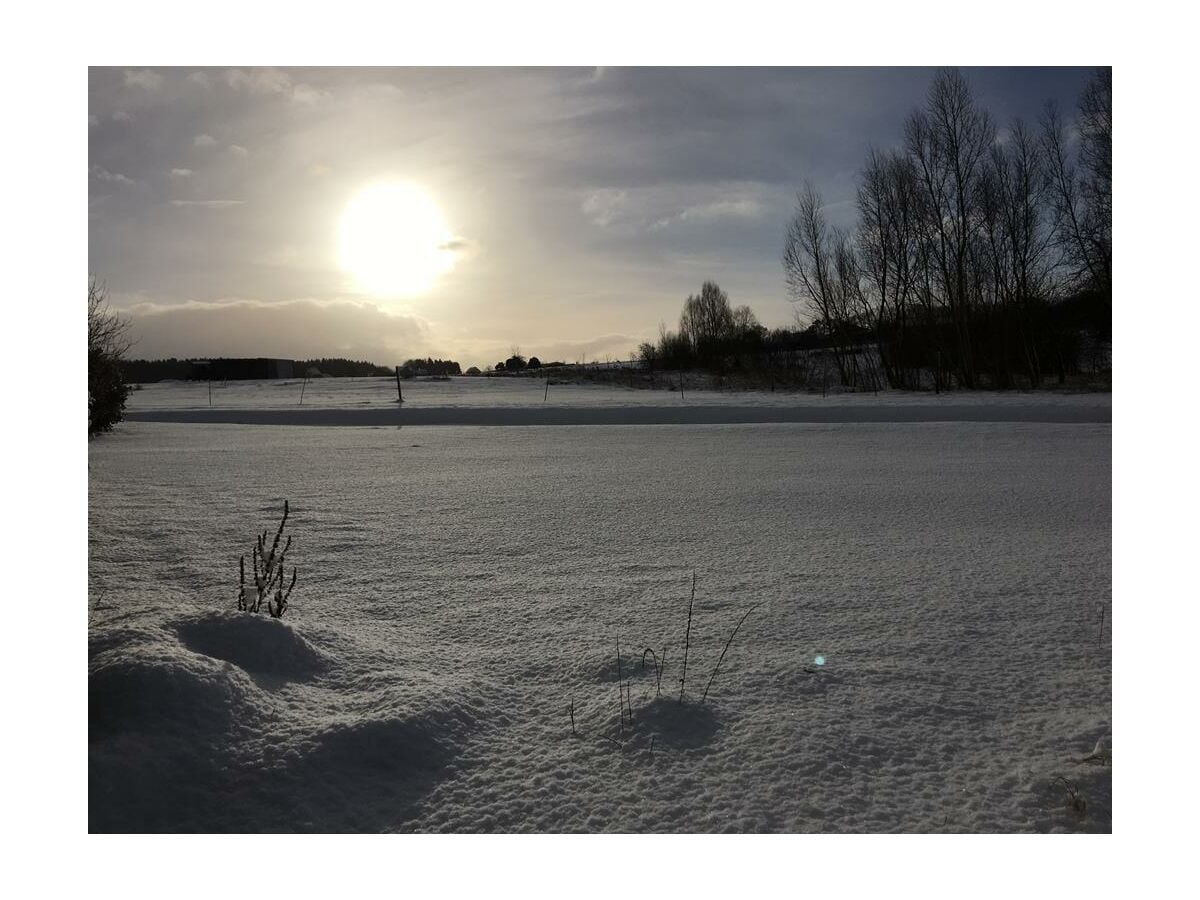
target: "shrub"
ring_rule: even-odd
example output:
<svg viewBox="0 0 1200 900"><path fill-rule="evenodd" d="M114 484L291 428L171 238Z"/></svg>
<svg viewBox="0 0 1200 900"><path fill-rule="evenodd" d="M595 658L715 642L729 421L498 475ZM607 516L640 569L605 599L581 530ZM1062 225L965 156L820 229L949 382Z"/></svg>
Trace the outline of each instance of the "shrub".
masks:
<svg viewBox="0 0 1200 900"><path fill-rule="evenodd" d="M108 431L123 418L124 406L130 390L123 378L120 366L122 358L132 344L128 337L129 322L109 311L103 285L91 276L88 287L88 437Z"/></svg>
<svg viewBox="0 0 1200 900"><path fill-rule="evenodd" d="M254 613L260 612L265 601L267 613L274 618L281 618L288 607L288 601L296 583L297 571L293 566L292 576L286 592L283 587L286 556L291 547L292 539L289 535L281 551L279 546L289 513L289 502L285 499L283 516L268 552L266 548L267 530L257 536L252 552L253 577L255 594L253 598L247 598L244 561L244 555L240 557L239 568L240 583L237 604L239 610Z"/></svg>

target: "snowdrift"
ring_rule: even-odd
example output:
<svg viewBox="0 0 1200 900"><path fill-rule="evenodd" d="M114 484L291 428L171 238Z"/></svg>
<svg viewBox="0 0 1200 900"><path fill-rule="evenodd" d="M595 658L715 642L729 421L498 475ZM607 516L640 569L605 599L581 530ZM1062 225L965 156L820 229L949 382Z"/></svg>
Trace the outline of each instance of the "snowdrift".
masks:
<svg viewBox="0 0 1200 900"><path fill-rule="evenodd" d="M89 827L91 831L246 831L379 830L397 819L435 783L459 753L461 744L477 727L476 712L437 694L406 698L410 704L377 695L365 697L372 713L347 712L346 706L364 704L322 681L338 670L333 660L285 622L245 613L221 612L165 618L139 628L94 626L89 677Z"/></svg>

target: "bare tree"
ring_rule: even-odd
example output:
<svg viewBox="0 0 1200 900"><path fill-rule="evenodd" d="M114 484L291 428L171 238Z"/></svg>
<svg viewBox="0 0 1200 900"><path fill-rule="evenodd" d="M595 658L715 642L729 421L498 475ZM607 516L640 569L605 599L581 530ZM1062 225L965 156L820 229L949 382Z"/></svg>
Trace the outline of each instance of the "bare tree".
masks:
<svg viewBox="0 0 1200 900"><path fill-rule="evenodd" d="M1112 68L1097 68L1084 91L1079 102L1080 158L1085 173L1084 193L1097 219L1098 226L1110 239L1112 190Z"/></svg>
<svg viewBox="0 0 1200 900"><path fill-rule="evenodd" d="M783 260L787 289L793 300L804 303L810 315L831 343L841 382L849 383L849 370L846 364L842 334L844 322L844 306L839 277L838 252L844 236L830 227L824 214L820 196L809 181L797 196L796 210L786 232Z"/></svg>
<svg viewBox="0 0 1200 900"><path fill-rule="evenodd" d="M727 294L714 282L705 281L699 295L691 295L687 298L680 320L680 334L689 341L694 352L700 357L715 349L720 343L731 337L734 331L734 318Z"/></svg>
<svg viewBox="0 0 1200 900"><path fill-rule="evenodd" d="M919 374L906 368L911 351L908 329L911 304L917 282L918 261L917 178L912 162L900 153L883 154L870 150L857 196L859 214L858 243L866 293L874 294L875 327L880 347L880 361L888 381L893 387L912 388L919 386Z"/></svg>
<svg viewBox="0 0 1200 900"><path fill-rule="evenodd" d="M89 276L88 289L88 345L89 353L99 353L116 358L122 357L133 345L133 340L129 338L130 323L108 309L106 286L94 276Z"/></svg>
<svg viewBox="0 0 1200 900"><path fill-rule="evenodd" d="M764 331L763 327L749 305L742 305L732 309L732 329L735 339L742 340L759 335Z"/></svg>
<svg viewBox="0 0 1200 900"><path fill-rule="evenodd" d="M1094 75L1080 100L1079 139L1079 168L1070 155L1068 127L1052 103L1048 103L1042 119L1042 140L1047 171L1054 197L1055 227L1059 245L1069 265L1075 288L1099 290L1111 303L1111 69L1099 69Z"/></svg>
<svg viewBox="0 0 1200 900"><path fill-rule="evenodd" d="M1042 378L1042 365L1034 338L1040 310L1056 293L1051 193L1044 160L1044 148L1021 120L1013 122L1005 143L994 145L980 184L980 210L983 226L982 251L979 268L984 275L982 293L994 311L992 361L997 386L1011 386L1012 371L1009 355L1016 343L1031 384L1036 386Z"/></svg>
<svg viewBox="0 0 1200 900"><path fill-rule="evenodd" d="M975 285L971 263L972 246L979 226L977 203L979 178L996 135L990 115L976 106L971 88L958 70L945 69L938 72L930 88L925 109L912 113L906 126L907 153L917 171L925 257L931 269L925 283L927 309L945 308L953 332L952 363L959 380L966 388L974 387L974 363L969 321Z"/></svg>

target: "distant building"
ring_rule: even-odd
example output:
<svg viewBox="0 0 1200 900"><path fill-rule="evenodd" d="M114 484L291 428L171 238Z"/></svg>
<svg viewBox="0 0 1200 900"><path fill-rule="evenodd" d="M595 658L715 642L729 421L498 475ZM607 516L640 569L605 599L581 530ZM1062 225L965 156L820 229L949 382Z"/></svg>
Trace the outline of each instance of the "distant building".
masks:
<svg viewBox="0 0 1200 900"><path fill-rule="evenodd" d="M193 371L192 377L199 380L212 380L216 381L235 380L288 379L296 377L294 373L295 365L293 360L287 359L259 358L218 358L203 360L191 360Z"/></svg>

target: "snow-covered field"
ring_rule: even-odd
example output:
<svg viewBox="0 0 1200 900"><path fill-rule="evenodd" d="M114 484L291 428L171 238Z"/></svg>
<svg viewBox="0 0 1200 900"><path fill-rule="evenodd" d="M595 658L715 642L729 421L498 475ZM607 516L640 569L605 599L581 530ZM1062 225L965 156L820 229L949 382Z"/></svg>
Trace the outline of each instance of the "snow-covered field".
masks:
<svg viewBox="0 0 1200 900"><path fill-rule="evenodd" d="M406 409L446 408L612 408L676 406L788 407L871 406L986 406L992 408L1035 407L1044 409L1111 410L1111 393L1074 394L1045 391L922 393L896 391L822 394L818 392L685 390L682 399L677 391L626 388L594 384L566 384L535 377L462 377L445 380L414 379L401 382ZM147 384L130 395L127 409L134 414L155 410L224 410L396 409L396 379L388 377L240 381L213 382L210 393L208 382L171 381ZM675 384L675 374L667 377Z"/></svg>
<svg viewBox="0 0 1200 900"><path fill-rule="evenodd" d="M1111 425L995 422L556 427L322 427L131 422L90 445L89 814L91 830L712 831L1107 831L1111 829ZM237 559L258 532L276 525L287 497L299 582L283 622L236 612ZM164 386L133 395L141 407L178 408L193 401ZM692 571L697 579L684 704L678 704ZM750 609L704 701L700 698L735 624ZM618 641L633 721L619 717ZM1071 808L1062 777L1088 802L1084 813ZM659 699L649 647L665 660Z"/></svg>

